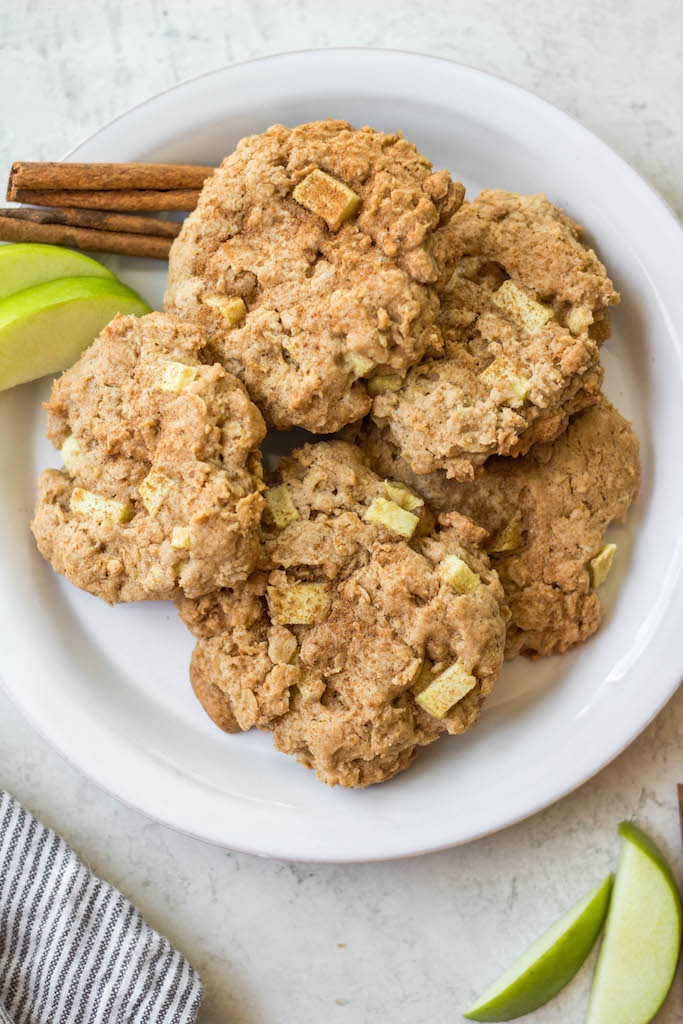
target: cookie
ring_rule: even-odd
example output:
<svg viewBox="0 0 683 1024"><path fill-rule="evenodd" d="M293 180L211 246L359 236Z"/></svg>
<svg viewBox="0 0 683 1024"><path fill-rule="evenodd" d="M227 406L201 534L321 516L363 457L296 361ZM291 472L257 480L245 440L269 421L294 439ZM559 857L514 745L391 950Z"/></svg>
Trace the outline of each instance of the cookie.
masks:
<svg viewBox="0 0 683 1024"><path fill-rule="evenodd" d="M62 452L65 470L47 470L41 475L32 529L42 555L75 585L111 603L175 598L180 592L195 597L220 587L236 585L250 574L258 558L263 485L259 444L265 433L264 421L240 381L216 364L203 362L206 338L197 327L165 314L155 313L142 317L116 316L74 366L55 381L47 407L49 440Z"/></svg>
<svg viewBox="0 0 683 1024"><path fill-rule="evenodd" d="M448 274L459 254L458 245L446 244L439 235L461 203L465 191L444 171L433 173L430 162L400 135L381 134L368 128L355 130L344 121L323 121L290 129L278 124L262 134L243 139L203 188L197 208L187 219L171 250L166 309L200 324L210 337L213 356L243 380L270 425L283 429L299 426L318 433L332 432L362 417L370 408L369 380L387 374L402 376L427 353L441 351L441 335L435 324L440 305L433 285Z"/></svg>
<svg viewBox="0 0 683 1024"><path fill-rule="evenodd" d="M606 309L619 300L600 260L583 240L583 230L543 196L526 196L500 191L486 191L458 211L447 228L460 240L465 251L448 283L438 287L441 304L439 323L446 344L443 358L426 358L401 380L389 378L377 383L372 415L415 472L422 474L440 470L459 480L471 479L491 455L523 455L535 442L552 440L565 429L570 416L597 401L602 379L598 347L610 332Z"/></svg>
<svg viewBox="0 0 683 1024"><path fill-rule="evenodd" d="M639 443L630 425L603 396L597 404L577 415L563 435L551 443L537 444L527 455L515 459L496 457L487 461L483 474L471 482L448 480L443 472L420 476L413 473L394 447L388 434L370 425L361 443L377 473L390 475L417 490L434 508L446 512L457 510L488 531L487 550L500 577L511 613L507 631L506 658L520 654L547 655L564 651L592 635L600 624L602 612L596 589L609 570L615 547L605 543L605 533L611 522L622 522L638 493L640 482Z"/></svg>
<svg viewBox="0 0 683 1024"><path fill-rule="evenodd" d="M336 440L303 447L283 461L266 497L264 563L245 585L201 598L178 601L182 618L199 639L192 659L191 678L196 694L213 720L229 732L255 727L272 732L276 748L297 757L327 783L359 788L385 780L410 765L418 747L434 741L442 732L459 735L475 723L500 671L504 649L503 590L480 545L485 533L456 512L436 520L416 493L371 471L358 448Z"/></svg>

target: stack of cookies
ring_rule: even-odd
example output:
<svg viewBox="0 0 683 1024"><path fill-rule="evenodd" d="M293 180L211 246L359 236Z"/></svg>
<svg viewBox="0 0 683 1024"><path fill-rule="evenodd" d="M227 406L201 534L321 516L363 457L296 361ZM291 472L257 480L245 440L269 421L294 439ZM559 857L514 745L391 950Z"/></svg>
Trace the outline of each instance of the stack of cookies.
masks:
<svg viewBox="0 0 683 1024"><path fill-rule="evenodd" d="M228 733L260 728L328 784L361 787L386 780L412 763L418 747L474 725L507 657L561 653L592 635L602 618L598 594L616 550L604 537L610 523L623 520L639 488L638 442L629 425L601 394L600 346L609 335L608 310L619 298L581 228L544 198L491 190L466 203L463 188L402 138L327 120L290 129L279 125L241 142L206 185L171 252L165 314L117 318L54 387L48 407L48 436L61 451L66 468L42 473L33 529L41 553L76 585L110 602L173 599L197 642L190 667L193 690L212 719ZM268 429L315 433L304 442L290 433L290 451L264 483L259 449Z"/></svg>

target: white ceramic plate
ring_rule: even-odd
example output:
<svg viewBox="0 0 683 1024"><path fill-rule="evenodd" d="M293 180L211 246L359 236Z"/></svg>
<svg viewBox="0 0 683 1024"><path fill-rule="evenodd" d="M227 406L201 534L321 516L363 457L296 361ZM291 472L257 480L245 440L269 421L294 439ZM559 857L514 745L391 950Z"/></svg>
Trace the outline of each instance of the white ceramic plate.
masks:
<svg viewBox="0 0 683 1024"><path fill-rule="evenodd" d="M46 381L0 395L0 668L7 690L34 725L74 764L104 788L153 818L205 840L253 853L291 859L361 861L415 854L470 840L531 814L585 781L631 741L674 692L683 673L683 586L683 476L679 444L683 434L683 364L680 328L683 323L683 233L663 201L610 149L575 122L538 98L493 77L443 60L396 52L348 49L285 54L218 70L152 98L109 124L70 154L74 160L217 162L241 137L279 121L291 124L332 116L390 131L401 128L435 163L461 177L471 195L489 185L527 192L543 191L589 229L623 296L604 355L607 393L634 423L642 443L645 483L627 527L611 531L620 544L615 568L604 590L605 622L597 637L570 655L534 663L521 659L506 667L481 725L462 739L445 739L422 752L411 769L391 782L362 792L329 790L292 759L275 752L268 735L226 736L212 725L192 696L187 677L192 642L169 603L108 607L56 577L34 548L28 527L38 471L60 461L43 436ZM161 305L166 265L111 258L111 267L152 302Z"/></svg>

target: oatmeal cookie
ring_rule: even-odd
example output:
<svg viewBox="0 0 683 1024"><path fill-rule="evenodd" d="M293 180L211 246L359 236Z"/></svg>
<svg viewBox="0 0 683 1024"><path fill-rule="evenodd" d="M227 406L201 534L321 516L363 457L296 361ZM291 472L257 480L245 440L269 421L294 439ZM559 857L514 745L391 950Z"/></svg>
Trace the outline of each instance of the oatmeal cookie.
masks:
<svg viewBox="0 0 683 1024"><path fill-rule="evenodd" d="M640 488L639 445L630 425L603 396L597 404L577 415L563 435L551 443L537 444L527 455L514 459L495 457L487 461L483 474L473 481L457 482L440 473L417 476L399 455L388 434L370 424L360 441L376 472L394 477L418 491L435 509L445 512L457 510L488 531L487 550L500 577L511 613L507 631L506 658L520 654L551 655L587 639L598 628L602 613L596 590L610 565L614 547L603 542L609 523L623 521Z"/></svg>
<svg viewBox="0 0 683 1024"><path fill-rule="evenodd" d="M433 172L430 162L400 135L381 134L368 128L355 130L344 121L323 121L290 129L278 124L262 134L243 139L203 188L197 209L189 216L171 250L166 309L200 324L209 335L213 356L244 382L269 423L284 430L297 425L318 433L330 433L363 416L372 405L367 382L377 375L402 375L427 353L441 350L441 335L434 323L440 308L433 284L449 275L460 252L457 244L448 244L439 236L463 200L464 191L445 171Z"/></svg>
<svg viewBox="0 0 683 1024"><path fill-rule="evenodd" d="M142 317L116 316L74 366L55 381L47 407L49 440L62 452L65 470L46 470L41 476L32 529L42 555L75 585L111 603L172 598L181 593L196 597L222 586L234 586L252 572L258 556L263 485L259 444L265 433L264 421L241 383L217 364L203 363L206 338L196 326L158 312Z"/></svg>
<svg viewBox="0 0 683 1024"><path fill-rule="evenodd" d="M294 755L329 785L361 787L387 779L410 764L419 746L432 742L444 731L459 735L474 724L503 664L504 632L501 585L480 545L485 532L456 512L436 520L416 493L371 471L358 448L337 440L303 447L284 460L266 496L264 562L245 585L195 600L178 601L182 618L199 639L192 659L191 678L195 692L214 721L229 732L256 727L272 732L277 749Z"/></svg>
<svg viewBox="0 0 683 1024"><path fill-rule="evenodd" d="M447 284L437 287L442 305L439 321L445 344L444 358L427 358L410 370L403 381L389 377L373 386L382 389L375 399L372 414L416 473L424 474L440 469L459 480L471 479L491 454L520 455L538 441L551 441L565 429L570 416L597 401L602 379L598 346L610 334L606 310L619 299L599 259L583 240L583 230L543 196L526 196L500 191L485 191L472 202L464 204L447 228L464 246L464 254Z"/></svg>

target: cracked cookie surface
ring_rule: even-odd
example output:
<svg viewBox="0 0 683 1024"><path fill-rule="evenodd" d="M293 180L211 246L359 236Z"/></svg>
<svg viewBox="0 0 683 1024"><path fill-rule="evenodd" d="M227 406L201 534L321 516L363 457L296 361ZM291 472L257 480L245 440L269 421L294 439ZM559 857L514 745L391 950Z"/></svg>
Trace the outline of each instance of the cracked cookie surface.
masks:
<svg viewBox="0 0 683 1024"><path fill-rule="evenodd" d="M465 251L448 282L437 287L442 307L438 322L446 345L443 358L427 358L409 371L403 381L375 397L372 417L389 432L393 443L417 474L441 470L460 481L472 478L491 454L520 455L538 441L550 441L565 429L570 415L597 401L602 380L598 346L610 334L606 310L619 299L599 259L583 240L583 229L543 197L489 190L462 206L450 222L447 234L456 234Z"/></svg>
<svg viewBox="0 0 683 1024"><path fill-rule="evenodd" d="M241 383L217 364L203 363L206 338L196 326L158 312L142 317L117 316L70 369L55 381L48 404L48 436L65 460L65 471L45 470L40 478L32 530L42 555L75 585L110 602L170 599L183 592L194 597L247 578L258 558L263 485L259 444L265 433L263 419Z"/></svg>
<svg viewBox="0 0 683 1024"><path fill-rule="evenodd" d="M445 171L433 172L430 162L401 136L354 129L344 121L323 121L290 129L278 124L262 134L243 139L203 188L197 209L187 219L171 250L166 309L200 324L209 334L213 356L243 381L269 423L284 430L296 425L318 433L330 433L363 416L371 406L367 379L388 374L401 376L427 353L441 351L441 335L435 323L440 308L434 284L448 276L460 252L457 242L447 242L445 228L462 201L464 191ZM339 211L348 218L339 226L329 218L329 207L336 202L335 190L342 190ZM350 190L359 202L348 203L343 189ZM320 186L332 189L330 195L319 196Z"/></svg>
<svg viewBox="0 0 683 1024"><path fill-rule="evenodd" d="M598 404L576 415L565 433L553 442L536 445L527 455L515 459L496 457L489 460L479 478L464 482L449 481L443 472L419 476L412 472L386 433L370 425L360 443L378 473L390 475L417 490L436 510L462 512L488 532L486 544L502 583L511 614L507 629L506 658L520 654L545 655L561 652L591 636L601 623L602 609L591 579L590 563L601 551L609 523L623 521L640 488L639 442L630 425L603 396Z"/></svg>
<svg viewBox="0 0 683 1024"><path fill-rule="evenodd" d="M256 727L272 732L276 748L297 757L328 784L360 787L386 780L410 764L419 746L432 742L444 731L458 735L474 724L502 666L505 629L501 609L503 590L480 545L484 532L459 514L444 515L437 521L417 496L373 474L357 447L337 441L304 446L283 461L266 497L264 563L245 585L195 600L182 599L177 603L185 623L199 639L192 659L191 678L196 694L213 720L228 732ZM463 695L448 707L429 704L427 689L454 669Z"/></svg>

